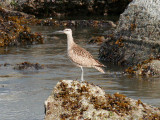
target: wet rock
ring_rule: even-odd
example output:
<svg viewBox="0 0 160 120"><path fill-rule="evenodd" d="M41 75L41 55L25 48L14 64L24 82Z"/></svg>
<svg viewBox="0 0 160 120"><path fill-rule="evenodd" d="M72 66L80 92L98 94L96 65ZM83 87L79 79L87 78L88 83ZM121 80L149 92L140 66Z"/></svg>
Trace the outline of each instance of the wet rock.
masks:
<svg viewBox="0 0 160 120"><path fill-rule="evenodd" d="M122 13L127 6L132 0L82 0L76 0L72 1L68 0L63 1L55 0L11 0L5 0L7 1L2 1L1 4L4 7L24 12L30 14L34 15L40 18L55 16L57 17L72 16L96 16L101 16L114 15L118 15Z"/></svg>
<svg viewBox="0 0 160 120"><path fill-rule="evenodd" d="M43 43L44 40L43 40L42 36L38 33L32 33L30 29L27 25L23 25L26 24L28 19L32 20L35 17L28 15L27 15L23 13L15 11L11 11L0 7L0 47L8 46L19 45L26 45L30 44Z"/></svg>
<svg viewBox="0 0 160 120"><path fill-rule="evenodd" d="M45 66L38 64L40 63L34 63L26 62L22 62L24 63L16 64L14 67L14 69L19 70L24 70L33 69L37 70L45 68L43 67Z"/></svg>
<svg viewBox="0 0 160 120"><path fill-rule="evenodd" d="M89 41L88 43L91 44L101 44L105 41L105 37L103 36L94 36L96 37L92 37Z"/></svg>
<svg viewBox="0 0 160 120"><path fill-rule="evenodd" d="M90 120L94 119L101 120L107 119L112 120L122 119L126 120L131 119L160 119L160 110L157 108L146 104L141 102L140 100L135 100L118 93L112 94L114 95L106 94L103 89L93 84L90 84L86 82L81 82L70 80L63 80L59 82L58 82L54 89L52 93L45 102L46 113L45 120L58 120L62 119L69 120L73 119L78 120L86 120L84 119Z"/></svg>
<svg viewBox="0 0 160 120"><path fill-rule="evenodd" d="M45 66L38 63L37 63L23 62L22 63L14 64L7 63L1 64L0 63L0 67L10 67L14 69L15 70L35 70L44 69L45 67Z"/></svg>
<svg viewBox="0 0 160 120"><path fill-rule="evenodd" d="M128 59L127 61L128 58L125 58L126 47L124 45L123 40L124 39L120 38L117 40L112 37L111 38L106 40L102 45L100 48L99 53L99 58L103 61L107 62L111 62L111 63L124 66L127 65L132 64L132 61L131 63ZM128 55L129 58L133 56L132 53L129 57Z"/></svg>
<svg viewBox="0 0 160 120"><path fill-rule="evenodd" d="M153 44L157 43L160 44L159 40L160 38L160 1L158 0L132 0L134 1L130 3L125 11L120 16L120 17L117 28L116 29L116 35L124 37L125 39L129 41L131 40L144 42L148 43Z"/></svg>
<svg viewBox="0 0 160 120"><path fill-rule="evenodd" d="M5 8L0 8L1 18L0 16L0 21L3 22L11 21L21 25L35 25L52 26L69 27L100 27L111 28L115 28L116 26L116 25L113 21L103 20L61 20L53 19L52 17L43 19L38 19L34 17L36 16L32 15L26 14L25 13L11 10L3 9Z"/></svg>
<svg viewBox="0 0 160 120"><path fill-rule="evenodd" d="M106 0L106 5L107 13L113 15L114 14L118 14L118 15L124 12L124 11L130 2L134 1L132 0Z"/></svg>
<svg viewBox="0 0 160 120"><path fill-rule="evenodd" d="M34 15L30 15L19 11L10 10L2 7L0 7L0 12L2 17L7 19L8 17L12 17L16 16L20 18L20 17L29 18L35 18L35 16Z"/></svg>
<svg viewBox="0 0 160 120"><path fill-rule="evenodd" d="M142 63L142 62L152 58L157 58L160 54L160 41L159 43L160 35L160 26L159 28L160 22L159 12L160 13L159 7L160 9L160 4L159 0L149 0L151 1L145 0L133 0L129 5L127 9L122 13L118 22L118 24L114 32L108 36L108 41L105 41L102 45L100 49L100 59L105 61L108 62L108 61L113 63L116 64L127 66L127 67L137 65Z"/></svg>
<svg viewBox="0 0 160 120"><path fill-rule="evenodd" d="M126 73L139 75L143 76L147 76L160 75L160 56L159 58L155 58L149 59L145 61L142 62L142 63L132 67L130 67L125 70Z"/></svg>
<svg viewBox="0 0 160 120"><path fill-rule="evenodd" d="M26 1L19 4L20 6L14 8L29 14L32 14L40 18L55 16L54 17L74 16L105 16L109 14L111 15L115 14L118 15L123 12L126 7L132 0L88 0L79 0L73 1L67 0L63 1L51 0L26 0Z"/></svg>
<svg viewBox="0 0 160 120"><path fill-rule="evenodd" d="M109 21L107 22L109 27L112 28L116 28L117 25L112 21Z"/></svg>
<svg viewBox="0 0 160 120"><path fill-rule="evenodd" d="M11 66L11 64L7 63L3 63L5 64L0 64L0 67L4 66L3 67Z"/></svg>
<svg viewBox="0 0 160 120"><path fill-rule="evenodd" d="M103 61L112 63L118 65L126 66L129 67L140 64L144 61L153 58L157 58L159 56L160 52L160 45L154 44L156 45L152 45L144 43L138 42L139 43L134 42L130 42L126 41L123 37L116 39L113 34L113 37L112 35L103 43L102 44L99 51L99 58Z"/></svg>
<svg viewBox="0 0 160 120"><path fill-rule="evenodd" d="M10 4L11 1L7 0L1 0L0 2L0 6L7 7L5 8L10 8L11 7Z"/></svg>

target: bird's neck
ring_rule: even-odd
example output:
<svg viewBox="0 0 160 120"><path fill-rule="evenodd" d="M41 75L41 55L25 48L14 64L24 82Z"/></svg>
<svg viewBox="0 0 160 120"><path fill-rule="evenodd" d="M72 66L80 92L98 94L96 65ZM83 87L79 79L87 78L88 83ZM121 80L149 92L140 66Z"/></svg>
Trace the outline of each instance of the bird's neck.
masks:
<svg viewBox="0 0 160 120"><path fill-rule="evenodd" d="M73 39L72 34L67 34L67 39L68 49L69 49L75 44Z"/></svg>

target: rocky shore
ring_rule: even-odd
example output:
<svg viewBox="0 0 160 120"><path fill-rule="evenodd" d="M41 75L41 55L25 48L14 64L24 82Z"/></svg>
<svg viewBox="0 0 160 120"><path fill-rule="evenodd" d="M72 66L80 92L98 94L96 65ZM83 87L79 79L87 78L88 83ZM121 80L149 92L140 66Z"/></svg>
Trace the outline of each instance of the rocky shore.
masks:
<svg viewBox="0 0 160 120"><path fill-rule="evenodd" d="M30 14L35 15L35 16L40 18L53 17L80 16L101 16L114 15L118 15L123 12L126 7L132 0L82 0L59 0L21 0L23 1L12 2L7 6L9 6L13 8L15 10L21 11Z"/></svg>
<svg viewBox="0 0 160 120"><path fill-rule="evenodd" d="M90 44L95 43L102 44L99 51L99 56L100 60L118 65L129 67L126 73L146 73L140 75L146 75L152 71L157 71L152 73L160 74L153 66L148 66L145 70L142 67L145 62L153 59L156 60L156 65L160 66L159 65L160 48L159 37L159 26L160 22L159 13L159 9L158 9L160 5L158 1L140 1L134 0L129 3L127 8L120 16L120 18L117 24L111 21L105 20L61 20L53 19L52 17L44 19L37 19L34 15L30 15L22 12L10 10L0 7L0 32L1 30L0 37L0 46L2 47L6 46L21 45L26 45L44 43L43 36L39 33L32 33L28 25L37 25L67 27L87 27L114 28L105 32L102 36L92 37L88 43ZM37 4L33 1L24 1L20 3L17 2L18 6L32 5L33 8L40 10L45 4L48 5L55 6L58 4L68 4L68 2L51 2L39 1ZM112 2L107 1L102 3L106 5L112 4ZM72 4L82 4L82 6L87 3L84 2L83 4L77 1ZM26 9L29 10L34 13L32 9ZM91 3L93 4L99 4L98 3ZM134 67L136 66L142 66L140 67ZM115 1L115 6L117 1Z"/></svg>
<svg viewBox="0 0 160 120"><path fill-rule="evenodd" d="M27 20L33 19L35 17L24 13L23 13L16 11L7 10L7 9L0 7L0 47L9 46L29 45L32 44L42 44L44 41L42 37L39 33L32 33L30 29L27 25Z"/></svg>
<svg viewBox="0 0 160 120"><path fill-rule="evenodd" d="M88 43L90 44L97 43L101 46L99 50L99 57L101 61L114 64L128 68L123 72L126 74L145 76L151 76L160 75L160 8L160 0L112 0L100 1L96 0L93 2L71 1L65 0L67 1L60 2L52 0L51 1L39 0L36 3L35 0L23 0L20 4L17 2L7 3L6 8L0 6L0 47L29 45L36 44L43 44L44 42L43 36L39 33L35 33L31 32L29 25L59 26L60 27L96 27L112 28L111 30L104 32L102 36L97 37L92 37ZM51 94L45 102L45 120L106 120L129 120L133 119L160 120L160 109L144 103L139 100L135 100L119 93L107 94L103 89L96 85L85 82L80 82L72 80L63 80L58 82ZM87 16L96 15L100 15L105 16L115 14L121 14L118 23L106 20L57 20L52 17L63 17L75 15L83 15ZM6 63L4 64L0 64L0 67L10 66L15 70L38 70L47 67L38 63L22 62L14 65ZM6 9L7 8L12 8L12 10ZM20 11L12 11L16 9ZM128 5L127 9L124 8Z"/></svg>
<svg viewBox="0 0 160 120"><path fill-rule="evenodd" d="M59 82L58 82L56 86L54 88L51 94L45 102L45 106L46 112L45 120L95 120L93 119L100 120L124 120L139 119L156 120L160 119L160 112L159 108L154 107L141 102L141 100L136 100L129 98L124 95L117 93L113 94L113 95L105 93L103 89L96 85L85 82L81 82L70 80L63 80Z"/></svg>
<svg viewBox="0 0 160 120"><path fill-rule="evenodd" d="M117 65L127 66L128 67L141 66L141 67L137 67L137 72L133 72L136 73L146 73L145 75L151 71L156 71L157 67L149 66L147 67L146 72L143 72L144 68L142 68L143 64L146 62L144 61L152 62L153 59L157 60L156 63L158 62L158 67L160 67L159 65L160 61L159 62L160 50L160 40L159 42L160 36L159 32L160 18L159 16L160 10L159 11L160 5L160 1L158 0L133 0L128 6L126 10L120 15L120 20L119 18L118 24L114 32L108 34L107 32L103 34L108 37L107 38L100 48L100 53L99 57L102 61L106 62L110 62ZM153 63L151 63L147 65L151 65ZM160 75L159 71L157 74L159 74Z"/></svg>

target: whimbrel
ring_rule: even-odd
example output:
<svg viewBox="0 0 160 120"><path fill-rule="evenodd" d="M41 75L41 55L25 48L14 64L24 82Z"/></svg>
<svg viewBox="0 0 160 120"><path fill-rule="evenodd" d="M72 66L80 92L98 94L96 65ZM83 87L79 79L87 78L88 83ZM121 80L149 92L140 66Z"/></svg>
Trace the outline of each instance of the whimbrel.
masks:
<svg viewBox="0 0 160 120"><path fill-rule="evenodd" d="M104 65L99 62L100 61L95 60L91 54L83 48L76 44L73 39L72 34L72 30L70 29L65 29L62 31L58 31L53 33L63 33L67 35L67 40L68 48L67 46L68 55L71 61L77 66L81 68L82 72L81 77L81 81L84 81L83 76L83 67L92 67L103 73L105 73L103 69L100 67L104 67Z"/></svg>

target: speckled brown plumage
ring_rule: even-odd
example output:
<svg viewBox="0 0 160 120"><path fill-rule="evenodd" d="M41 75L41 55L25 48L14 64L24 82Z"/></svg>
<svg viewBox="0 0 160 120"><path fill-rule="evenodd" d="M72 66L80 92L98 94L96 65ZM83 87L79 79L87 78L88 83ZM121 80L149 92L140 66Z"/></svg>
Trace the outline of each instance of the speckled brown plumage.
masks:
<svg viewBox="0 0 160 120"><path fill-rule="evenodd" d="M99 62L100 61L95 60L91 54L83 48L78 45L74 43L75 44L71 47L72 48L68 50L68 55L72 62L74 62L76 65L84 67L103 67L104 65Z"/></svg>
<svg viewBox="0 0 160 120"><path fill-rule="evenodd" d="M91 54L83 48L76 44L73 39L72 34L72 30L70 29L66 29L62 31L58 31L58 33L65 33L67 36L68 51L68 55L71 61L76 65L81 68L82 72L81 77L82 82L83 80L83 67L92 67L103 73L105 73L103 69L100 67L104 67L104 65L99 62L100 61L95 60Z"/></svg>

